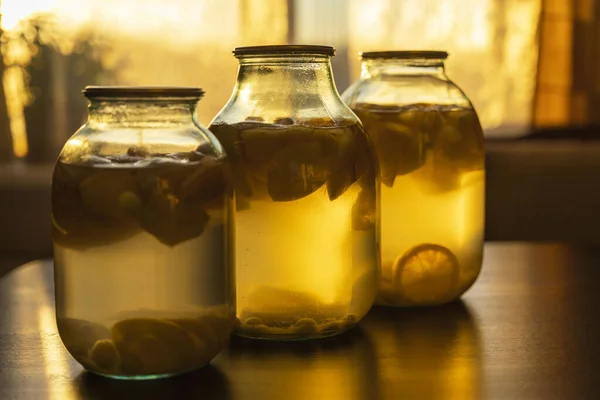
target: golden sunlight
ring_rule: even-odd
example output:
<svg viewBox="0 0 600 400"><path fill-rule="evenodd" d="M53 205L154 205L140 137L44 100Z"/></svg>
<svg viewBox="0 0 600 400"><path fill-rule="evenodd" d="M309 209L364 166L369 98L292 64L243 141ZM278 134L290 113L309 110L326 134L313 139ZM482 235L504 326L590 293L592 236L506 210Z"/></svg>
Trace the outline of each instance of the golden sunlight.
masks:
<svg viewBox="0 0 600 400"><path fill-rule="evenodd" d="M3 30L8 31L16 27L20 21L33 14L39 12L46 12L54 10L60 0L5 0L0 2L0 12L2 16L1 27Z"/></svg>
<svg viewBox="0 0 600 400"><path fill-rule="evenodd" d="M5 69L2 81L5 94L13 145L13 152L16 157L21 158L25 157L28 152L27 132L23 112L27 100L26 91L24 84L25 80L22 74L22 69L15 67Z"/></svg>
<svg viewBox="0 0 600 400"><path fill-rule="evenodd" d="M450 54L447 64L448 74L470 97L481 118L483 126L488 130L501 127L527 127L532 118L532 107L535 91L538 44L536 35L542 0L424 0L420 1L366 0L353 0L350 4L350 19L349 54L355 54L360 51L392 49L418 49L447 50ZM351 67L354 77L359 75L359 60L351 59Z"/></svg>
<svg viewBox="0 0 600 400"><path fill-rule="evenodd" d="M85 101L79 91L88 84L155 85L186 85L203 87L207 93L198 110L199 121L206 125L226 102L234 85L237 63L230 50L237 45L282 44L293 41L334 44L340 52L335 60L336 74L344 84L357 78L359 73L358 51L389 49L444 49L449 51L448 74L470 95L486 130L507 126L528 127L531 120L536 79L538 48L536 35L542 0L433 0L411 1L377 0L295 1L293 10L288 10L289 2L285 0L170 0L167 8L162 0L0 0L4 73L0 87L5 91L14 156L50 163L58 150L53 147L67 139L85 119Z"/></svg>

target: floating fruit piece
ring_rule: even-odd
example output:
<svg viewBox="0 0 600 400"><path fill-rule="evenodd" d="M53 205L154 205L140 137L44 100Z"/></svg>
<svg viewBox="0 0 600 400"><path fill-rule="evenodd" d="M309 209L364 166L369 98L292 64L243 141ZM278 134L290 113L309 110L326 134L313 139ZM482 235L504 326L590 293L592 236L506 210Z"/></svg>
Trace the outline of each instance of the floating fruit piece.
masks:
<svg viewBox="0 0 600 400"><path fill-rule="evenodd" d="M291 149L280 153L277 158L277 164L267 173L267 187L268 193L273 201L293 201L307 196L313 193L323 186L327 178L327 173L328 169L324 159L320 159L318 163L302 163L302 159L307 160L306 152L313 151L312 146L298 146L299 153L294 154Z"/></svg>
<svg viewBox="0 0 600 400"><path fill-rule="evenodd" d="M407 304L424 305L431 305L443 303L453 298L458 287L459 271L459 265L456 257L448 248L435 244L421 244L409 250L394 263L394 288Z"/></svg>
<svg viewBox="0 0 600 400"><path fill-rule="evenodd" d="M119 321L112 326L112 338L121 358L121 366L123 373L130 375L166 374L185 371L199 366L193 337L185 330L174 323L162 320L137 318Z"/></svg>
<svg viewBox="0 0 600 400"><path fill-rule="evenodd" d="M308 194L312 192L304 179L304 169L303 165L293 165L289 166L285 165L279 165L267 173L268 182L267 187L268 193L273 201L293 201L304 197Z"/></svg>
<svg viewBox="0 0 600 400"><path fill-rule="evenodd" d="M359 112L363 110L375 112L379 112L396 113L400 112L401 110L400 106L393 104L383 104L361 103L357 103L354 108Z"/></svg>
<svg viewBox="0 0 600 400"><path fill-rule="evenodd" d="M112 373L116 373L120 365L120 358L117 349L112 341L108 339L102 339L97 341L96 342L90 352L90 358L96 367L103 372Z"/></svg>
<svg viewBox="0 0 600 400"><path fill-rule="evenodd" d="M368 128L367 132L371 137L376 148L380 166L382 183L388 187L392 187L396 176L408 173L419 168L424 162L424 150L422 139L417 132L412 130L408 127L401 124L386 122Z"/></svg>
<svg viewBox="0 0 600 400"><path fill-rule="evenodd" d="M283 134L281 129L250 129L239 132L244 144L244 148L245 164L253 176L261 180L266 181L266 175L270 166L273 162L275 156L286 143L281 139Z"/></svg>
<svg viewBox="0 0 600 400"><path fill-rule="evenodd" d="M283 125L294 125L294 121L292 118L286 117L284 118L278 118L274 120L275 125L276 124Z"/></svg>
<svg viewBox="0 0 600 400"><path fill-rule="evenodd" d="M385 148L384 153L388 151L387 146L396 150L396 171L398 175L403 175L411 172L421 167L425 160L425 156L424 137L420 131L407 129L407 127L399 124L385 124L383 128L389 130L388 138L384 138L382 142L382 147ZM390 158L392 154L385 156ZM385 140L390 139L389 143Z"/></svg>
<svg viewBox="0 0 600 400"><path fill-rule="evenodd" d="M434 141L437 133L444 124L444 119L441 113L437 110L433 109L431 110L425 111L419 129L422 133L426 135L426 140L430 143Z"/></svg>
<svg viewBox="0 0 600 400"><path fill-rule="evenodd" d="M290 135L295 133L295 137L299 139L297 140L288 139L286 146L281 149L277 154L275 158L278 164L288 163L314 165L322 168L327 165L326 155L323 151L321 144L315 137L314 140L311 131L302 130L301 132L307 136L302 137L298 135L298 131L294 132L289 132Z"/></svg>
<svg viewBox="0 0 600 400"><path fill-rule="evenodd" d="M79 185L80 181L89 178L92 174L105 173L89 166L64 164L59 162L56 166L53 178L52 193L52 205L53 241L58 245L73 248L85 248L110 244L124 239L134 234L138 228L135 220L128 215L128 205L118 201L122 193L118 194L114 208L120 211L121 218L117 219L90 212L87 206L83 204ZM123 205L126 209L120 209Z"/></svg>
<svg viewBox="0 0 600 400"><path fill-rule="evenodd" d="M441 158L450 163L462 171L467 171L483 169L484 165L484 154L483 133L478 118L473 110L464 110L460 111L449 111L446 115L447 125L440 129L433 144L433 151L436 157Z"/></svg>
<svg viewBox="0 0 600 400"><path fill-rule="evenodd" d="M366 230L375 229L377 221L377 207L376 190L374 186L370 187L364 187L359 193L352 207L352 228L359 231Z"/></svg>
<svg viewBox="0 0 600 400"><path fill-rule="evenodd" d="M316 333L318 329L317 324L315 320L310 318L301 318L294 324L294 328L297 333L301 333L308 334Z"/></svg>
<svg viewBox="0 0 600 400"><path fill-rule="evenodd" d="M148 149L142 146L133 146L129 147L126 154L131 157L140 157L145 158L143 157L148 157L150 153L149 153Z"/></svg>
<svg viewBox="0 0 600 400"><path fill-rule="evenodd" d="M286 129L284 137L287 144L277 153L273 160L274 162L267 175L267 187L269 195L273 201L292 201L308 196L323 186L328 178L330 161L327 156L319 139L321 133L315 133L313 129L299 128Z"/></svg>
<svg viewBox="0 0 600 400"><path fill-rule="evenodd" d="M90 154L86 154L81 156L80 161L81 164L96 165L108 165L112 164L112 161L108 158L100 156Z"/></svg>
<svg viewBox="0 0 600 400"><path fill-rule="evenodd" d="M97 341L110 338L110 331L103 325L88 321L79 319L67 318L57 318L57 325L61 339L69 352L78 361L83 358L88 358L89 352Z"/></svg>
<svg viewBox="0 0 600 400"><path fill-rule="evenodd" d="M401 124L409 127L415 130L419 130L423 123L427 113L422 110L423 109L414 108L414 106L408 106L411 108L406 108L400 109L397 115L397 121Z"/></svg>
<svg viewBox="0 0 600 400"><path fill-rule="evenodd" d="M132 195L137 196L137 181L132 173L116 170L105 170L99 169L82 181L79 186L80 195L84 205L88 210L100 216L104 216L119 219L128 217L128 211L122 208L119 200L122 194L128 192Z"/></svg>
<svg viewBox="0 0 600 400"><path fill-rule="evenodd" d="M342 328L340 321L330 321L320 326L319 332L324 333L331 333L340 331Z"/></svg>
<svg viewBox="0 0 600 400"><path fill-rule="evenodd" d="M228 172L227 165L221 160L211 156L204 156L195 167L195 171L191 174L187 174L181 185L179 193L181 198L194 202L198 202L207 205L214 204L222 208L222 200L224 195L232 190L229 180L232 176L226 173Z"/></svg>
<svg viewBox="0 0 600 400"><path fill-rule="evenodd" d="M232 175L238 209L239 210L243 209L245 204L247 204L245 200L253 195L253 190L250 177L247 171L244 159L244 143L240 136L240 131L254 127L265 126L265 124L247 122L233 125L221 124L210 125L210 130L217 138L223 146L231 164L232 170Z"/></svg>
<svg viewBox="0 0 600 400"><path fill-rule="evenodd" d="M319 302L316 296L307 293L271 287L269 286L261 286L247 296L247 301L254 309L262 311L279 311L286 312L304 310L317 310L319 306Z"/></svg>
<svg viewBox="0 0 600 400"><path fill-rule="evenodd" d="M412 174L412 178L420 191L424 194L432 195L457 190L461 184L461 172L451 163L442 158L438 157L433 153L427 155L427 160L423 166Z"/></svg>
<svg viewBox="0 0 600 400"><path fill-rule="evenodd" d="M205 210L195 202L184 201L168 193L164 194L156 190L151 196L144 206L140 216L140 224L143 229L154 236L161 242L167 245L172 246L201 235L209 219L209 217Z"/></svg>
<svg viewBox="0 0 600 400"><path fill-rule="evenodd" d="M121 194L118 199L118 208L126 215L136 215L140 212L141 206L141 201L139 196L135 192L126 191Z"/></svg>
<svg viewBox="0 0 600 400"><path fill-rule="evenodd" d="M317 117L313 118L309 118L298 121L303 126L311 128L324 127L332 127L341 125L344 123L337 123L331 118L321 118Z"/></svg>
<svg viewBox="0 0 600 400"><path fill-rule="evenodd" d="M353 168L349 168L347 163L341 162L337 166L333 167L332 172L330 177L327 181L327 190L329 198L332 201L336 199L340 196L355 182L356 178L354 175L354 169L352 164L349 164L349 166Z"/></svg>
<svg viewBox="0 0 600 400"><path fill-rule="evenodd" d="M212 156L216 157L217 155L215 151L215 145L208 141L206 141L198 146L194 151L189 152L186 158L190 161L199 161L202 157L207 156Z"/></svg>
<svg viewBox="0 0 600 400"><path fill-rule="evenodd" d="M250 317L245 319L244 320L244 325L247 326L257 326L264 325L264 323L260 318L254 317Z"/></svg>
<svg viewBox="0 0 600 400"><path fill-rule="evenodd" d="M327 135L335 140L332 144L322 141L322 147L328 151L325 153L330 161L330 168L329 177L327 181L327 190L329 198L332 201L342 195L357 179L357 157L358 151L365 151L356 149L357 145L354 136L349 131L337 129L333 134Z"/></svg>
<svg viewBox="0 0 600 400"><path fill-rule="evenodd" d="M307 293L299 292L295 291L263 286L250 293L247 299L248 308L241 311L240 317L246 325L247 318L253 317L257 317L261 319L265 325L274 326L289 326L294 324L301 317L314 318L320 310L320 304L318 298Z"/></svg>

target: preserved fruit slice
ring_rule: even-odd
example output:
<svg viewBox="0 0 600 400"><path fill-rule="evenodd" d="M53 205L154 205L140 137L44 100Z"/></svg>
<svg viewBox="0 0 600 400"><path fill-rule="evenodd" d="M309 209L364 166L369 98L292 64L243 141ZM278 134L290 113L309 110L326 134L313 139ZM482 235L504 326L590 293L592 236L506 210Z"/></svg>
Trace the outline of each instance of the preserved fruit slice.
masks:
<svg viewBox="0 0 600 400"><path fill-rule="evenodd" d="M363 188L359 193L352 207L352 226L354 230L364 230L375 229L377 218L376 211L377 213L376 193L374 188Z"/></svg>
<svg viewBox="0 0 600 400"><path fill-rule="evenodd" d="M236 203L236 209L239 211L249 208L248 198L253 195L252 181L247 171L244 159L244 146L242 138L240 136L240 130L237 126L241 125L246 126L260 126L265 124L246 122L235 126L226 124L218 124L211 126L211 130L222 144L231 163L233 183L235 191Z"/></svg>
<svg viewBox="0 0 600 400"><path fill-rule="evenodd" d="M409 173L421 167L425 161L425 150L423 137L421 133L412 129L408 126L397 123L387 122L381 122L376 126L370 127L367 132L373 140L380 161L382 183L389 187L392 187L396 176Z"/></svg>
<svg viewBox="0 0 600 400"><path fill-rule="evenodd" d="M117 348L111 340L107 339L101 339L95 343L90 352L90 357L95 366L100 370L107 373L118 373L120 366L120 357Z"/></svg>
<svg viewBox="0 0 600 400"><path fill-rule="evenodd" d="M433 145L433 151L436 156L443 159L455 166L462 171L467 171L483 169L484 165L484 152L483 135L480 124L474 110L459 110L446 113L446 126L440 129Z"/></svg>
<svg viewBox="0 0 600 400"><path fill-rule="evenodd" d="M436 304L444 302L453 297L457 288L459 276L459 265L456 257L448 248L435 244L421 244L408 251L394 263L394 291L408 303L421 304Z"/></svg>
<svg viewBox="0 0 600 400"><path fill-rule="evenodd" d="M91 211L84 205L80 192L80 183L94 173L104 173L89 166L68 165L59 162L55 169L52 188L52 209L53 239L56 244L74 248L85 248L106 245L123 240L133 235L138 228L137 224L130 214L132 208L136 208L136 191L129 191L122 197L123 193L113 194L111 207L118 217L111 217ZM95 200L91 200L97 208L103 209L102 204L97 204ZM128 183L126 188L131 189Z"/></svg>
<svg viewBox="0 0 600 400"><path fill-rule="evenodd" d="M348 312L348 304L327 304L320 302L316 296L306 293L270 287L262 287L252 292L248 298L249 306L241 310L240 318L245 330L254 330L261 331L267 328L278 334L309 334L326 331L333 331L342 326L355 324L356 317Z"/></svg>
<svg viewBox="0 0 600 400"><path fill-rule="evenodd" d="M349 134L349 132L340 129L334 130L329 129L323 132L321 143L327 158L330 162L330 167L329 176L327 182L327 190L329 198L332 201L342 195L357 179L357 172L359 161L358 157L359 153L367 151L367 149L357 149L357 142L354 136Z"/></svg>
<svg viewBox="0 0 600 400"><path fill-rule="evenodd" d="M84 320L71 318L57 318L57 326L60 333L60 337L68 351L77 359L88 359L89 352L97 341L106 339L110 339L110 331L103 325Z"/></svg>
<svg viewBox="0 0 600 400"><path fill-rule="evenodd" d="M270 287L260 287L255 290L248 296L247 301L252 313L258 313L275 316L292 315L299 319L302 315L314 313L319 307L319 301L316 297L306 293ZM243 321L250 316L245 314L243 309L240 317Z"/></svg>
<svg viewBox="0 0 600 400"><path fill-rule="evenodd" d="M199 162L198 169L191 174L183 174L183 180L178 191L181 198L187 201L203 204L207 206L223 207L223 196L231 190L230 185L227 180L229 171L228 171L225 163L215 157L209 156L205 156Z"/></svg>
<svg viewBox="0 0 600 400"><path fill-rule="evenodd" d="M121 368L124 373L134 375L145 375L167 373L172 373L176 371L183 371L196 367L196 345L192 336L188 332L172 322L161 320L137 318L116 322L112 328L112 336L114 344L118 350L121 360Z"/></svg>
<svg viewBox="0 0 600 400"><path fill-rule="evenodd" d="M187 201L182 201L178 198L170 194L165 194L158 191L155 191L145 205L141 213L140 220L140 224L143 229L154 236L161 242L169 246L173 246L190 239L200 236L209 220L209 216L203 208L197 204Z"/></svg>
<svg viewBox="0 0 600 400"><path fill-rule="evenodd" d="M249 200L261 200L266 196L274 201L283 202L298 200L313 193L326 184L329 197L332 201L340 196L359 178L372 169L371 161L367 155L369 150L356 137L355 124L343 125L343 120L338 127L332 119L321 118L296 121L284 117L276 119L280 124L269 124L247 121L231 125L223 124L216 124L210 127L222 143L234 162L233 168L237 177L236 194L239 212L240 206L249 207Z"/></svg>

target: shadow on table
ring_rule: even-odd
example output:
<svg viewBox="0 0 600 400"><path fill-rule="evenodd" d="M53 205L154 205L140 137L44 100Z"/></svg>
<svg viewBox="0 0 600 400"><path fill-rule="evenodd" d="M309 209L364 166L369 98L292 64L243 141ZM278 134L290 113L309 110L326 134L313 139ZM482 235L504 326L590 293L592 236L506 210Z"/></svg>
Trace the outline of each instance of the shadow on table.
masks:
<svg viewBox="0 0 600 400"><path fill-rule="evenodd" d="M383 397L387 397L386 392L394 393L397 398L411 398L417 394L419 398L433 399L480 398L482 389L481 348L477 322L464 302L460 301L443 306L427 308L406 308L374 307L366 317L363 326L374 344L377 357Z"/></svg>
<svg viewBox="0 0 600 400"><path fill-rule="evenodd" d="M199 370L173 378L147 381L137 381L117 380L104 378L89 372L82 372L74 382L75 389L78 398L87 399L142 399L146 400L157 399L205 399L226 400L231 399L228 380L215 366L209 365Z"/></svg>
<svg viewBox="0 0 600 400"><path fill-rule="evenodd" d="M376 361L371 341L361 328L356 327L345 333L334 337L316 340L289 342L275 342L251 340L235 337L232 341L229 349L219 361L220 365L225 364L229 374L236 377L236 382L232 388L238 398L243 398L301 400L321 398L331 400L342 399L346 400L371 399L379 399L379 390Z"/></svg>

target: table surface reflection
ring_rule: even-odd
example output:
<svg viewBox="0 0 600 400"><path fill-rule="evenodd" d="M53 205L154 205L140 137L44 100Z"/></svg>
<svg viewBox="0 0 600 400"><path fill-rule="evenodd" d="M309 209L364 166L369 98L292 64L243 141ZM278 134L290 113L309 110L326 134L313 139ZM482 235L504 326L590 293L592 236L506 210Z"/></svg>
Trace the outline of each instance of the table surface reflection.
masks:
<svg viewBox="0 0 600 400"><path fill-rule="evenodd" d="M358 327L343 335L318 341L291 343L268 343L237 339L206 368L177 378L148 382L113 381L85 372L65 351L56 332L53 305L52 265L50 261L33 262L20 267L0 279L0 399L203 399L345 399L583 399L600 398L600 311L600 247L574 247L557 244L487 244L483 273L476 285L461 301L442 307L416 310L375 307Z"/></svg>

